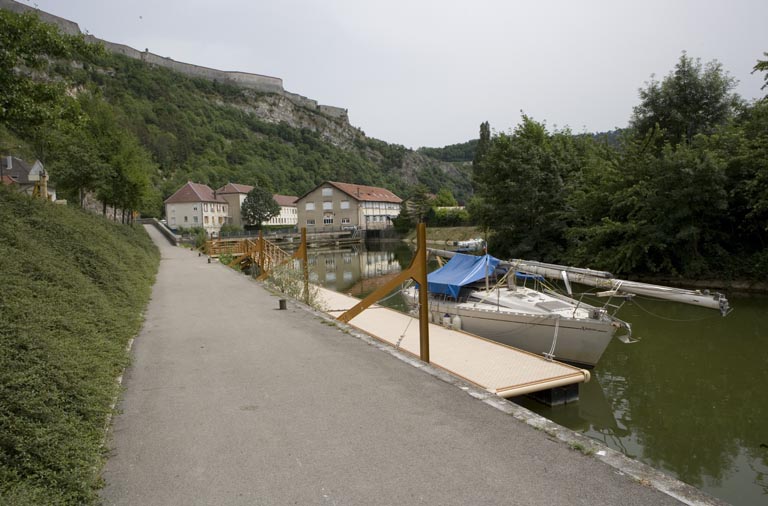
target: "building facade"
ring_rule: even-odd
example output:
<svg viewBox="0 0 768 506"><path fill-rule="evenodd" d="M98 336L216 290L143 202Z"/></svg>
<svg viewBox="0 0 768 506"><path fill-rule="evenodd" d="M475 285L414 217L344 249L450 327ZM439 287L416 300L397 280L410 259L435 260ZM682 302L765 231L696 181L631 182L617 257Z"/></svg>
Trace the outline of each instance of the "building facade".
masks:
<svg viewBox="0 0 768 506"><path fill-rule="evenodd" d="M222 226L227 223L229 212L229 203L207 185L188 182L165 201L165 207L166 219L169 227L174 230L194 228L203 228L209 237L217 237Z"/></svg>
<svg viewBox="0 0 768 506"><path fill-rule="evenodd" d="M236 226L243 227L244 225L241 214L241 207L247 195L254 187L249 185L245 185L232 183L228 184L217 190L217 194L224 198L229 203L229 223ZM280 213L266 222L262 223L263 226L271 226L294 227L297 225L296 201L298 197L284 195L274 194L273 198L280 207Z"/></svg>
<svg viewBox="0 0 768 506"><path fill-rule="evenodd" d="M327 181L318 186L298 199L297 204L298 227L307 227L308 232L350 228L358 228L364 230L384 229L392 226L392 220L399 215L401 199L387 189L376 187Z"/></svg>

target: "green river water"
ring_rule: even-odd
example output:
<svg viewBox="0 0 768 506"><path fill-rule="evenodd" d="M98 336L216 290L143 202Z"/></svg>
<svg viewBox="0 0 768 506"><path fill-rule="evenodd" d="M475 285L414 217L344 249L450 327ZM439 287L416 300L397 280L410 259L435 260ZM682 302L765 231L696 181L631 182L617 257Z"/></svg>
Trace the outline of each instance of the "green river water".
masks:
<svg viewBox="0 0 768 506"><path fill-rule="evenodd" d="M564 426L588 436L734 505L768 504L768 296L739 297L728 294L733 312L724 318L714 311L686 305L640 298L622 307L617 316L632 324L637 343L624 345L615 338L592 373L592 381L582 386L578 403L550 408L529 399L516 400L522 405ZM404 244L384 244L380 246L328 253L310 253L312 279L330 288L363 296L375 288L376 280L399 271L410 262L411 252ZM405 309L402 300L397 295L384 303L398 309Z"/></svg>

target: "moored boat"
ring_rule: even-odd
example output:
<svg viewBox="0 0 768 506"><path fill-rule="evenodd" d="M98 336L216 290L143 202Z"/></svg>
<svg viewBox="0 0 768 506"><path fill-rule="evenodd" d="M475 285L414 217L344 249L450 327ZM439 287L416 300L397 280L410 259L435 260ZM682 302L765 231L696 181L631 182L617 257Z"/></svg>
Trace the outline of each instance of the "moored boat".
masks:
<svg viewBox="0 0 768 506"><path fill-rule="evenodd" d="M452 258L444 266L428 275L429 313L432 321L553 359L589 368L595 367L614 335L624 343L633 342L630 324L616 317L614 312L619 306L597 307L545 287L543 275L562 278L570 291L568 272L582 283L588 275L597 280L596 286L610 289L600 294L612 298L632 297L621 290L625 287L649 296L648 287L652 287L653 295L679 300L680 293L691 296L686 302L727 311L728 303L724 296L649 285L640 288L638 283L620 282L614 279L610 273L545 264L548 271L533 269L533 262L525 266L525 272L520 272L523 261L505 262L489 255L475 256L439 251ZM418 287L413 286L404 290L405 299L414 307L418 304Z"/></svg>

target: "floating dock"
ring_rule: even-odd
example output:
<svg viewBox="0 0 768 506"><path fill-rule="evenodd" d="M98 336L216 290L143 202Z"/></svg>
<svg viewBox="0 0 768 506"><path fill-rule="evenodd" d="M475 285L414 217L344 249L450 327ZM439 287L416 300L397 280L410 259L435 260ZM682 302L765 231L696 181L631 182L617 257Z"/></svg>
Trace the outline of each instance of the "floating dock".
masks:
<svg viewBox="0 0 768 506"><path fill-rule="evenodd" d="M590 375L588 371L547 359L540 356L461 331L447 328L440 325L429 324L430 364L446 371L501 397L508 398L566 387L589 381ZM419 321L416 317L377 305L373 305L350 320L349 325L419 359L420 353ZM323 288L318 287L327 314L337 317L358 303L359 299ZM558 403L544 400L549 404Z"/></svg>

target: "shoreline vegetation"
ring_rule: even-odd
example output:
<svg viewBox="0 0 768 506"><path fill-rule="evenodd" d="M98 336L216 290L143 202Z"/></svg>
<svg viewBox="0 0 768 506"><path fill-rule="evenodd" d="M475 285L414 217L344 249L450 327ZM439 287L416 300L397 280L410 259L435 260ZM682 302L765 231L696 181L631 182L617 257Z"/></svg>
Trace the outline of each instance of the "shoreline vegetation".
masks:
<svg viewBox="0 0 768 506"><path fill-rule="evenodd" d="M122 225L71 207L53 204L0 188L0 317L0 504L96 504L105 452L104 444L107 421L120 388L116 380L130 361L126 345L140 330L159 262L157 249L141 226Z"/></svg>

